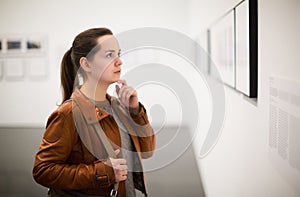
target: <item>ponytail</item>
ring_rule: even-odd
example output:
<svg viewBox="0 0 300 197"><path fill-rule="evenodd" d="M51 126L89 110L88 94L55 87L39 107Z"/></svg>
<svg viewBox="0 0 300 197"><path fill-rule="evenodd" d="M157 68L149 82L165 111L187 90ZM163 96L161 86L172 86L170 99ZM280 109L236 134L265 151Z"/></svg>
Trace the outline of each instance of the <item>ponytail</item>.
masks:
<svg viewBox="0 0 300 197"><path fill-rule="evenodd" d="M77 73L77 68L76 70L71 57L72 48L71 47L64 55L61 64L61 78L62 92L63 96L62 103L70 98L73 91L73 89L75 81Z"/></svg>

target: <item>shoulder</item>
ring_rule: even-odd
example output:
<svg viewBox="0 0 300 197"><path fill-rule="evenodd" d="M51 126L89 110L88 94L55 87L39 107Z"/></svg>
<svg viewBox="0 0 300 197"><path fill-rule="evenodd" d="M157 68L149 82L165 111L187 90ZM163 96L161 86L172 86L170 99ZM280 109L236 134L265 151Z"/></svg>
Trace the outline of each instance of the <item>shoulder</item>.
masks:
<svg viewBox="0 0 300 197"><path fill-rule="evenodd" d="M52 118L50 117L54 117L58 116L63 119L68 118L66 117L72 116L73 104L72 100L69 100L67 101L62 104L54 111L53 111L49 117L50 120Z"/></svg>
<svg viewBox="0 0 300 197"><path fill-rule="evenodd" d="M61 115L65 117L71 115L72 113L73 106L73 102L71 99L66 101L58 107L56 111Z"/></svg>
<svg viewBox="0 0 300 197"><path fill-rule="evenodd" d="M62 134L67 132L68 133L75 131L75 127L72 112L72 101L68 101L59 106L56 110L52 112L48 119L44 136L49 142L53 142L58 140L61 136Z"/></svg>

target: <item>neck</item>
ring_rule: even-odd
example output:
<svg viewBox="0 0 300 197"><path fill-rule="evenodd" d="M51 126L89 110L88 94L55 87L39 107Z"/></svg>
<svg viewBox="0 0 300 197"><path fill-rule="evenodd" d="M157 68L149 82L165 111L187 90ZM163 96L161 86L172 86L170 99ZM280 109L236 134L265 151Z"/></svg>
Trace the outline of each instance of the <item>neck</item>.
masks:
<svg viewBox="0 0 300 197"><path fill-rule="evenodd" d="M106 96L107 90L109 85L104 84L100 84L92 85L87 81L82 85L80 89L87 97L96 101L102 101L106 100Z"/></svg>

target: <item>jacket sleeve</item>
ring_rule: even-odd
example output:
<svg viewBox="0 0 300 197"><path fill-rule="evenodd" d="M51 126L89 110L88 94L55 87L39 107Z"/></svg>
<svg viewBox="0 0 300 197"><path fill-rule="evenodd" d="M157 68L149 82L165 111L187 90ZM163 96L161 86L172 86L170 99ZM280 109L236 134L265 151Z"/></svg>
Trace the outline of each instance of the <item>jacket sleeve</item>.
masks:
<svg viewBox="0 0 300 197"><path fill-rule="evenodd" d="M148 158L152 156L154 152L156 144L156 139L154 131L152 127L149 122L145 107L140 103L139 104L140 108L138 113L134 113L129 108L130 114L130 115L135 124L133 124L136 132L139 137L139 142L141 149L141 155L144 159Z"/></svg>
<svg viewBox="0 0 300 197"><path fill-rule="evenodd" d="M41 144L39 150L36 155L33 170L33 176L36 182L46 187L69 190L92 189L102 187L107 187L115 183L114 173L112 167L109 166L100 161L96 161L91 164L68 164L67 160L72 150L73 145L79 138L76 131L73 119L71 115L65 115L62 113L56 111L49 117L45 133Z"/></svg>

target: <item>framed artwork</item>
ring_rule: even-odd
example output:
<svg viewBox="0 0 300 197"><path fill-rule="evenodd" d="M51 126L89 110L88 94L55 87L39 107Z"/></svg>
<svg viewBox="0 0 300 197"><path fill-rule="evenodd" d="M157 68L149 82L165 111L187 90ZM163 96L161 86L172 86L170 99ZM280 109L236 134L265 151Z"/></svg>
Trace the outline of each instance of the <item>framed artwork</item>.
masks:
<svg viewBox="0 0 300 197"><path fill-rule="evenodd" d="M19 81L23 80L27 78L34 80L43 80L47 77L48 73L47 64L47 36L43 34L8 34L2 34L0 37L0 79L3 78L8 81Z"/></svg>
<svg viewBox="0 0 300 197"><path fill-rule="evenodd" d="M211 75L215 77L220 75L220 79L224 83L234 88L235 86L235 67L234 63L235 59L234 42L234 10L231 10L214 23L208 30L209 44L209 48L208 50L210 54L210 68L209 70ZM215 72L219 72L219 75L217 73ZM214 66L211 65L214 64Z"/></svg>
<svg viewBox="0 0 300 197"><path fill-rule="evenodd" d="M22 52L22 39L20 38L8 38L6 41L6 51L7 53L18 54Z"/></svg>
<svg viewBox="0 0 300 197"><path fill-rule="evenodd" d="M207 31L208 45L208 53L210 54L210 58L208 61L209 69L209 73L212 77L216 77L218 72L221 78L220 81L236 90L237 91L251 98L257 98L258 74L258 27L257 0L243 0L232 9L226 13L210 26Z"/></svg>
<svg viewBox="0 0 300 197"><path fill-rule="evenodd" d="M41 54L45 52L46 48L46 40L45 36L32 35L27 37L26 36L25 43L25 50L27 54Z"/></svg>
<svg viewBox="0 0 300 197"><path fill-rule="evenodd" d="M236 89L251 98L257 97L257 78L258 62L257 58L258 54L258 48L257 44L258 42L258 38L257 5L257 0L247 0L242 2L235 7L235 15L236 47Z"/></svg>

